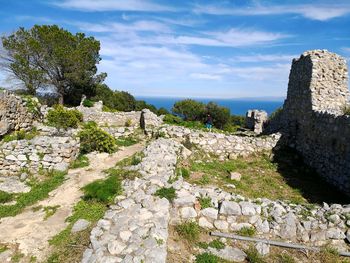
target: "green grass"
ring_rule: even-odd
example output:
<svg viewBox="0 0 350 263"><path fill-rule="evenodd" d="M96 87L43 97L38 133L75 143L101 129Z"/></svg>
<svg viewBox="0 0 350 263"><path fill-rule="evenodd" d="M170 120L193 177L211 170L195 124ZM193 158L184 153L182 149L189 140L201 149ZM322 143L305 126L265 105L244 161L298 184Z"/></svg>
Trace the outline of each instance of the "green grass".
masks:
<svg viewBox="0 0 350 263"><path fill-rule="evenodd" d="M0 204L3 203L9 202L13 200L13 194L8 193L0 190Z"/></svg>
<svg viewBox="0 0 350 263"><path fill-rule="evenodd" d="M5 251L9 249L8 248L6 245L1 245L0 243L0 254Z"/></svg>
<svg viewBox="0 0 350 263"><path fill-rule="evenodd" d="M58 205L54 206L50 206L44 207L44 209L45 215L44 220L46 220L50 217L55 214L57 210L60 206L61 205Z"/></svg>
<svg viewBox="0 0 350 263"><path fill-rule="evenodd" d="M202 197L202 196L198 198L198 200L201 206L201 209L203 209L207 208L212 207L211 201L212 201L210 197Z"/></svg>
<svg viewBox="0 0 350 263"><path fill-rule="evenodd" d="M69 222L68 227L52 238L49 242L52 247L52 251L46 262L49 263L74 262L80 262L83 253L88 246L90 242L90 233L93 227L99 219L101 219L108 207L103 203L98 202L94 200L89 200L87 201L81 200L74 207L72 216L68 217L66 221ZM87 220L92 223L86 230L75 233L71 233L71 229L74 224L78 219L83 219Z"/></svg>
<svg viewBox="0 0 350 263"><path fill-rule="evenodd" d="M210 253L206 252L201 254L200 254L196 256L196 261L194 262L199 263L220 263L220 258L215 255L214 255Z"/></svg>
<svg viewBox="0 0 350 263"><path fill-rule="evenodd" d="M176 174L183 177L183 178L188 179L190 176L190 171L184 167L180 167L178 168L177 169Z"/></svg>
<svg viewBox="0 0 350 263"><path fill-rule="evenodd" d="M89 184L84 187L83 188L84 196L84 200L96 200L106 204L109 204L113 202L114 197L122 192L122 189L120 177L117 175L113 175L103 180L98 180Z"/></svg>
<svg viewBox="0 0 350 263"><path fill-rule="evenodd" d="M260 255L255 247L251 245L249 248L244 251L246 253L247 257L248 258L246 258L249 263L267 263L264 258Z"/></svg>
<svg viewBox="0 0 350 263"><path fill-rule="evenodd" d="M187 181L200 185L212 185L217 186L229 192L234 192L249 198L267 198L273 200L283 200L298 204L315 203L320 203L325 200L331 203L343 203L347 200L344 196L336 197L330 193L329 188L330 186L321 180L314 171L306 166L302 161L298 155L290 150L287 149L275 154L275 160L271 160L267 154L258 154L247 157L240 157L235 160L220 161L214 157L199 156L200 159L193 157L187 163L191 172L191 177ZM240 181L230 180L229 175L232 171L237 172L243 175ZM229 184L234 184L236 188L234 190L226 186ZM313 184L316 179L321 183ZM196 177L195 174L201 174L201 177ZM202 159L202 163L197 161Z"/></svg>
<svg viewBox="0 0 350 263"><path fill-rule="evenodd" d="M167 188L164 187L159 189L155 192L154 196L155 195L161 198L165 198L169 200L171 203L176 197L176 191L173 187Z"/></svg>
<svg viewBox="0 0 350 263"><path fill-rule="evenodd" d="M131 165L138 165L140 162L141 164L142 158L143 157L137 154L135 154L134 156L133 154L131 161Z"/></svg>
<svg viewBox="0 0 350 263"><path fill-rule="evenodd" d="M239 230L235 232L238 234L238 235L251 237L255 235L256 233L256 229L253 227L244 227Z"/></svg>
<svg viewBox="0 0 350 263"><path fill-rule="evenodd" d="M225 244L218 239L216 239L212 241L207 245L210 247L220 250L225 248Z"/></svg>
<svg viewBox="0 0 350 263"><path fill-rule="evenodd" d="M76 160L75 160L71 163L69 168L72 169L80 168L89 166L90 164L88 157L86 155L80 154L77 158Z"/></svg>
<svg viewBox="0 0 350 263"><path fill-rule="evenodd" d="M41 182L36 182L32 184L31 189L28 193L22 193L17 196L16 200L16 204L12 205L0 205L0 218L10 216L14 216L22 212L25 207L35 204L35 203L48 197L49 192L55 189L64 182L66 172L53 171L48 173L47 177Z"/></svg>
<svg viewBox="0 0 350 263"><path fill-rule="evenodd" d="M16 263L20 262L20 261L24 256L24 254L17 252L11 257L11 262Z"/></svg>
<svg viewBox="0 0 350 263"><path fill-rule="evenodd" d="M116 139L116 142L117 146L122 146L126 147L136 144L138 141L134 138L130 136L126 137L120 137Z"/></svg>
<svg viewBox="0 0 350 263"><path fill-rule="evenodd" d="M175 228L178 234L183 238L192 243L198 240L201 230L201 229L197 223L195 222L184 222L184 223L177 225Z"/></svg>

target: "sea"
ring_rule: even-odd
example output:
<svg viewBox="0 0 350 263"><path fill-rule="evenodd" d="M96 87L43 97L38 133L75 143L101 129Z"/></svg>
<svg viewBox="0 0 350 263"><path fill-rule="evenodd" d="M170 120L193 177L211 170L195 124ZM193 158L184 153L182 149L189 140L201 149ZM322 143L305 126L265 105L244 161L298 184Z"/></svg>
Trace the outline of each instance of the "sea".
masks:
<svg viewBox="0 0 350 263"><path fill-rule="evenodd" d="M207 103L211 101L216 103L221 106L229 108L231 112L231 114L245 116L246 112L251 109L265 110L269 114L270 114L283 105L283 99L266 100L258 99L218 99L196 98L192 99L205 103ZM156 106L158 108L163 107L170 111L172 108L175 102L185 99L185 98L158 97L150 97L136 96L136 99L145 101L149 104Z"/></svg>

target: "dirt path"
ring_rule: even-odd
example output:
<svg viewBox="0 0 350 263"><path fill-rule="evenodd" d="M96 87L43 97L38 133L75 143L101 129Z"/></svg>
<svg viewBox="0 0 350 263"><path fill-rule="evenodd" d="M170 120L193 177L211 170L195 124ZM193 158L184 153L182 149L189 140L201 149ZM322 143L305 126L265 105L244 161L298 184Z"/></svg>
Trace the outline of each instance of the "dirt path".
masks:
<svg viewBox="0 0 350 263"><path fill-rule="evenodd" d="M59 187L50 193L48 198L37 203L33 206L60 206L54 215L44 220L45 213L41 211L34 212L29 208L22 213L14 217L1 218L0 222L0 243L18 244L19 251L26 255L34 255L40 260L45 254L48 244L48 240L57 234L68 225L65 220L71 213L74 206L79 200L82 194L80 188L91 182L104 177L105 175L102 171L114 166L119 161L143 149L143 144L137 144L119 151L111 155L102 153L95 155L89 157L91 164L87 167L71 170L69 170L66 181Z"/></svg>

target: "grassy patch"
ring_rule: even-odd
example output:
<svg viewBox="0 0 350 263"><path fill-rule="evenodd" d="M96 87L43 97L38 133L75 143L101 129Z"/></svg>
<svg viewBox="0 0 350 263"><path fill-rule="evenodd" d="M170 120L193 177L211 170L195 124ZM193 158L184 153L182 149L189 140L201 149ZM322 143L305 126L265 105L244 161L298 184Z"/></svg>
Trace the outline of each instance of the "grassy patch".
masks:
<svg viewBox="0 0 350 263"><path fill-rule="evenodd" d="M211 201L212 201L210 197L202 197L202 196L198 198L198 200L201 206L201 209L203 209L207 208L212 207Z"/></svg>
<svg viewBox="0 0 350 263"><path fill-rule="evenodd" d="M13 200L13 194L8 193L0 190L0 203L4 203L9 202Z"/></svg>
<svg viewBox="0 0 350 263"><path fill-rule="evenodd" d="M69 168L73 169L85 167L89 166L89 160L87 156L85 155L80 154L77 158L77 159L72 162Z"/></svg>
<svg viewBox="0 0 350 263"><path fill-rule="evenodd" d="M180 167L176 169L176 173L178 176L182 176L183 178L188 179L190 176L190 171L184 167Z"/></svg>
<svg viewBox="0 0 350 263"><path fill-rule="evenodd" d="M155 192L155 195L160 197L161 198L165 198L169 200L171 203L176 197L176 191L173 187L167 188L164 187L159 189Z"/></svg>
<svg viewBox="0 0 350 263"><path fill-rule="evenodd" d="M255 235L256 233L256 231L254 227L244 227L239 230L235 232L238 234L238 235L251 237Z"/></svg>
<svg viewBox="0 0 350 263"><path fill-rule="evenodd" d="M96 200L101 202L107 204L111 203L116 195L121 194L122 190L121 182L120 177L116 175L111 175L113 176L110 176L106 179L102 180L98 180L89 184L84 187L83 186L84 196L84 200Z"/></svg>
<svg viewBox="0 0 350 263"><path fill-rule="evenodd" d="M201 229L197 223L195 222L186 222L176 226L176 230L181 237L192 243L193 242L197 240L198 240L200 233Z"/></svg>
<svg viewBox="0 0 350 263"><path fill-rule="evenodd" d="M67 220L69 223L68 227L52 238L49 242L52 247L52 253L48 258L46 262L49 263L74 262L80 262L83 253L88 246L90 242L90 234L91 230L98 220L103 217L104 214L107 209L106 205L93 200L86 201L82 200L76 204L74 208L73 213ZM90 227L83 231L76 233L71 233L71 229L74 224L78 219L85 219L92 223Z"/></svg>
<svg viewBox="0 0 350 263"><path fill-rule="evenodd" d="M50 206L44 207L44 209L45 215L44 220L46 220L50 217L55 214L57 210L60 206L61 205L58 205L54 206Z"/></svg>
<svg viewBox="0 0 350 263"><path fill-rule="evenodd" d="M346 261L341 258L337 249L330 246L326 246L320 251L319 256L319 258L322 263L344 263L349 261Z"/></svg>
<svg viewBox="0 0 350 263"><path fill-rule="evenodd" d="M16 204L12 205L0 205L0 218L10 216L14 216L20 213L26 207L34 204L39 201L48 197L48 193L55 189L64 182L66 172L50 171L44 181L36 182L31 185L31 190L27 193L20 193L16 199Z"/></svg>
<svg viewBox="0 0 350 263"><path fill-rule="evenodd" d="M137 143L138 141L134 138L130 136L126 137L120 137L116 139L116 142L117 146L123 146L125 147L133 145Z"/></svg>
<svg viewBox="0 0 350 263"><path fill-rule="evenodd" d="M11 257L11 262L16 263L20 262L20 261L24 256L24 254L17 252Z"/></svg>
<svg viewBox="0 0 350 263"><path fill-rule="evenodd" d="M190 177L187 181L201 185L209 184L217 186L229 192L234 192L249 198L268 198L272 200L276 199L289 201L296 204L315 203L321 203L325 201L329 203L344 203L350 199L340 195L336 196L331 194L329 190L330 186L320 179L314 171L306 166L298 155L290 149L285 149L275 154L274 161L266 154L258 154L247 157L241 157L235 160L220 161L216 158L212 157L196 155L189 160L187 160L185 165L189 167L191 173ZM234 181L229 178L229 174L234 171L243 175L240 181ZM226 185L234 184L236 188L234 190ZM315 180L321 183L314 184Z"/></svg>
<svg viewBox="0 0 350 263"><path fill-rule="evenodd" d="M0 243L0 253L4 252L4 251L8 250L8 247L5 245L1 245Z"/></svg>
<svg viewBox="0 0 350 263"><path fill-rule="evenodd" d="M218 239L216 239L212 241L207 245L210 247L220 250L220 249L224 249L225 248L225 244Z"/></svg>
<svg viewBox="0 0 350 263"><path fill-rule="evenodd" d="M285 253L281 254L279 254L275 256L276 262L277 263L296 263L295 259L290 255Z"/></svg>
<svg viewBox="0 0 350 263"><path fill-rule="evenodd" d="M248 249L245 250L245 252L247 256L247 261L250 263L267 263L261 255L260 255L255 247L251 245Z"/></svg>
<svg viewBox="0 0 350 263"><path fill-rule="evenodd" d="M201 254L200 254L196 256L196 261L194 262L199 263L220 263L220 258L215 255L214 255L210 253L206 252Z"/></svg>

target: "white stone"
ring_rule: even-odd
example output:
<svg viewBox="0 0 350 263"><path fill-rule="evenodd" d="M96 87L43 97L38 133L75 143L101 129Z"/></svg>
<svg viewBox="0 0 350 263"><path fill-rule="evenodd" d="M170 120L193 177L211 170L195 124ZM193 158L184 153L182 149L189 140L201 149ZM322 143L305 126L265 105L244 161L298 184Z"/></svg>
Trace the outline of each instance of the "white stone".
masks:
<svg viewBox="0 0 350 263"><path fill-rule="evenodd" d="M242 176L240 173L236 172L231 172L230 175L230 179L233 180L240 181Z"/></svg>
<svg viewBox="0 0 350 263"><path fill-rule="evenodd" d="M214 227L212 223L208 221L205 217L200 217L198 223L200 227L211 229Z"/></svg>
<svg viewBox="0 0 350 263"><path fill-rule="evenodd" d="M123 242L127 242L130 238L132 234L132 232L127 230L128 231L121 231L119 234L119 236Z"/></svg>
<svg viewBox="0 0 350 263"><path fill-rule="evenodd" d="M200 211L201 215L202 215L208 218L208 219L215 220L217 219L218 215L218 210L214 208L206 208Z"/></svg>
<svg viewBox="0 0 350 263"><path fill-rule="evenodd" d="M82 231L88 228L90 224L90 222L84 219L80 219L76 221L73 226L71 230L72 233L74 233Z"/></svg>
<svg viewBox="0 0 350 263"><path fill-rule="evenodd" d="M238 203L231 201L223 201L220 208L220 214L229 215L241 215L241 208Z"/></svg>
<svg viewBox="0 0 350 263"><path fill-rule="evenodd" d="M214 223L214 225L218 230L227 231L228 229L229 224L224 220L215 220Z"/></svg>
<svg viewBox="0 0 350 263"><path fill-rule="evenodd" d="M183 219L186 219L193 218L197 217L197 213L195 209L191 207L184 207L180 209L180 212Z"/></svg>
<svg viewBox="0 0 350 263"><path fill-rule="evenodd" d="M255 247L257 249L258 253L262 255L263 256L267 255L268 253L269 255L270 250L270 246L268 244L260 242L258 242Z"/></svg>
<svg viewBox="0 0 350 263"><path fill-rule="evenodd" d="M108 243L108 251L113 255L117 255L121 253L126 247L126 245L122 242L118 240L115 240Z"/></svg>

